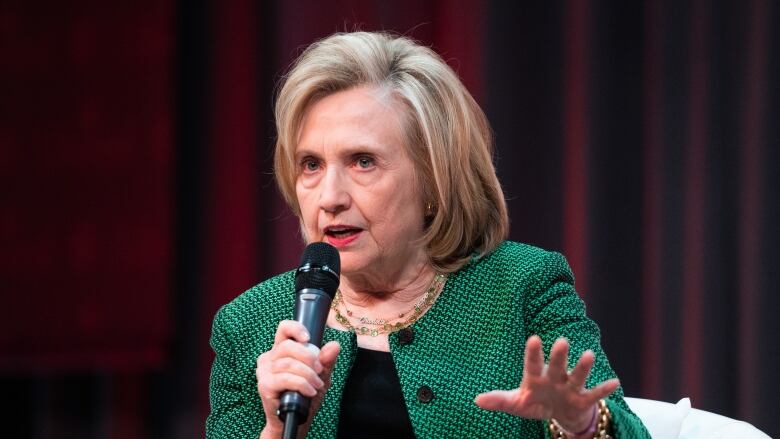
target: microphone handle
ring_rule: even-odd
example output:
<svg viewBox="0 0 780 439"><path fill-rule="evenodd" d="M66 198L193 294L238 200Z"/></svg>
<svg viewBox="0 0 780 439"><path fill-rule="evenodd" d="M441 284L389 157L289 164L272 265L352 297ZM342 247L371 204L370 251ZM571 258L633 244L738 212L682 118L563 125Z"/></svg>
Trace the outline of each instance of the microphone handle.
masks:
<svg viewBox="0 0 780 439"><path fill-rule="evenodd" d="M297 293L294 315L296 320L306 328L310 335L309 344L317 347L321 346L324 330L332 298L324 291L314 288L303 288ZM285 391L280 399L279 416L285 424L283 438L294 437L299 424L306 422L309 414L311 399L293 391Z"/></svg>
<svg viewBox="0 0 780 439"><path fill-rule="evenodd" d="M297 437L297 433L299 422L298 415L295 411L291 411L286 414L284 421L284 427L282 435L282 439L294 439Z"/></svg>
<svg viewBox="0 0 780 439"><path fill-rule="evenodd" d="M314 288L303 288L297 293L294 314L294 318L306 328L310 335L309 343L321 348L324 329L331 303L332 297L322 290Z"/></svg>

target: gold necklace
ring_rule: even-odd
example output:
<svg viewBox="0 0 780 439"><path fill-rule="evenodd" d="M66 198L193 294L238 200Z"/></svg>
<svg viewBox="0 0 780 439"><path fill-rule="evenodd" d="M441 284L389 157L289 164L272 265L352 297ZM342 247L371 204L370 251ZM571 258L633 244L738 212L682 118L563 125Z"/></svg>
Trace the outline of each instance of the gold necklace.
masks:
<svg viewBox="0 0 780 439"><path fill-rule="evenodd" d="M360 335L370 335L374 337L391 332L396 331L411 325L431 306L443 289L442 286L446 281L448 275L437 273L431 284L424 295L415 304L413 308L404 313L400 314L401 319L406 313L411 312L411 315L407 319L393 323L388 319L376 319L365 317L359 317L360 324L354 326L348 318L341 314L339 308L339 304L343 303L346 311L346 305L341 294L340 290L337 290L333 301L331 307L335 312L335 319L346 329ZM376 328L370 328L365 325L374 326L379 326ZM347 311L351 317L351 312Z"/></svg>
<svg viewBox="0 0 780 439"><path fill-rule="evenodd" d="M405 311L398 314L397 317L391 318L373 318L365 316L358 316L354 314L352 310L349 309L349 304L344 297L340 294L340 303L343 307L347 317L358 321L360 324L372 326L383 326L388 323L389 323L394 319L400 319L406 316L410 312L423 306L428 298L430 291L430 287L425 294L411 307Z"/></svg>

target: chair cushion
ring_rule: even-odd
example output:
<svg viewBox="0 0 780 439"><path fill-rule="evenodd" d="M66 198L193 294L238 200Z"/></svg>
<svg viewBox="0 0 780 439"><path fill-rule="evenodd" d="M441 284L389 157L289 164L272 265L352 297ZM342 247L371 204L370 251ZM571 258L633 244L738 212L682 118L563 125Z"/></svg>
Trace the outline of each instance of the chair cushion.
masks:
<svg viewBox="0 0 780 439"><path fill-rule="evenodd" d="M748 423L730 418L706 411L691 408L689 398L683 398L676 404L653 400L626 397L626 401L630 407L641 419L654 439L723 439L728 438L751 439L770 439L767 435Z"/></svg>
<svg viewBox="0 0 780 439"><path fill-rule="evenodd" d="M675 439L679 438L683 423L691 410L690 402L689 398L683 398L676 404L653 400L627 397L625 399L629 406L640 418L654 439Z"/></svg>

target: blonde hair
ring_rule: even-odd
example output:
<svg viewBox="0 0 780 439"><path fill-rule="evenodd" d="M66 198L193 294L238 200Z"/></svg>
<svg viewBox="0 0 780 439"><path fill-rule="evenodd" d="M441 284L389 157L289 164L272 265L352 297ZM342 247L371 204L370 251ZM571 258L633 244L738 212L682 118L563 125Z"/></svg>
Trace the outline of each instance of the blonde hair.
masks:
<svg viewBox="0 0 780 439"><path fill-rule="evenodd" d="M432 265L442 272L454 272L475 256L481 256L492 251L507 237L508 219L505 201L492 161L492 135L485 115L450 67L431 49L418 44L408 38L384 33L354 32L335 34L312 44L302 53L284 79L275 104L277 135L275 154L275 172L281 193L295 214L301 217L295 189L298 172L294 156L299 134L306 110L315 101L333 93L364 85L386 88L404 108L406 149L416 167L417 185L424 202L420 208L426 224L423 240Z"/></svg>

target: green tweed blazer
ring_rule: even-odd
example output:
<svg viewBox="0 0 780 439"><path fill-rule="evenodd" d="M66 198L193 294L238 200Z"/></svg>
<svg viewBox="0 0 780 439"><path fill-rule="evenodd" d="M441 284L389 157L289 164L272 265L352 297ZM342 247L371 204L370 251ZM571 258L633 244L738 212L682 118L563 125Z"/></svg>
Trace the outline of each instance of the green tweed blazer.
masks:
<svg viewBox="0 0 780 439"><path fill-rule="evenodd" d="M391 333L389 337L390 350L397 368L408 413L417 437L520 438L541 438L549 435L544 422L481 409L473 403L476 394L492 390L516 388L521 380L525 340L532 334L541 335L546 356L555 338L566 337L571 345L570 368L582 352L592 348L597 359L588 382L589 387L615 376L599 343L600 334L597 325L586 316L584 305L574 290L572 273L563 256L524 244L505 242L491 254L474 260L450 276L440 296L427 313L410 327L413 336ZM265 423L255 375L257 356L271 348L279 321L293 318L294 290L294 272L287 272L253 287L220 309L214 320L211 344L216 354L210 380L211 411L206 424L206 437L211 438L257 438ZM308 438L336 438L343 388L356 354L357 347L355 334L327 327L324 336L325 341L337 340L342 348L332 375L332 385L326 394L321 408L315 415ZM609 398L608 405L613 414L613 436L619 438L650 438L645 428L624 402L622 389L618 388Z"/></svg>

